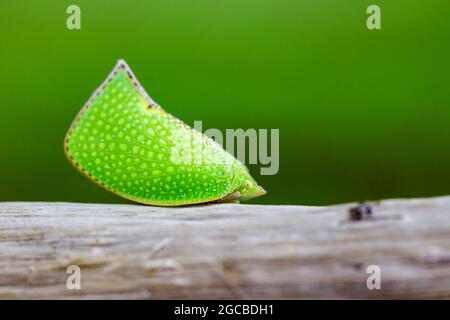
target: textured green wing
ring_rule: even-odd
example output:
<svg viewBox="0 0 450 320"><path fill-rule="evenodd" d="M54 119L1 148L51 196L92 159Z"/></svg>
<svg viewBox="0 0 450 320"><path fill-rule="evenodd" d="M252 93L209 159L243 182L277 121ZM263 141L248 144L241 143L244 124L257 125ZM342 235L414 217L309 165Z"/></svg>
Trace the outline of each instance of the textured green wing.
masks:
<svg viewBox="0 0 450 320"><path fill-rule="evenodd" d="M233 168L238 162L219 145L166 112L152 101L138 83L128 66L121 61L104 83L94 94L76 118L65 139L65 151L72 163L89 178L109 190L125 198L146 204L165 205L179 205L212 201L223 197L233 191Z"/></svg>

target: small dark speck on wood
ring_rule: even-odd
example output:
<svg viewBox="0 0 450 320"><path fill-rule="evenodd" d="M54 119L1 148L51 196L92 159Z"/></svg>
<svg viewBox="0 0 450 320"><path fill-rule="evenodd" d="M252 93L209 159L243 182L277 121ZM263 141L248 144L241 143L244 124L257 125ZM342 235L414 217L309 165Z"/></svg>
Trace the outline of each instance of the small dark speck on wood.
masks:
<svg viewBox="0 0 450 320"><path fill-rule="evenodd" d="M349 219L353 221L365 220L373 218L374 212L375 210L373 205L369 203L364 203L357 206L353 207L349 209Z"/></svg>

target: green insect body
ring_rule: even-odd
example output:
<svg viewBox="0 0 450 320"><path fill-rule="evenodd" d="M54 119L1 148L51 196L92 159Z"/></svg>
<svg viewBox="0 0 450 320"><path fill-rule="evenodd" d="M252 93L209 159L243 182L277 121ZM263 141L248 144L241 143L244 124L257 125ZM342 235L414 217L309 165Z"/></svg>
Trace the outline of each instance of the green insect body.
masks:
<svg viewBox="0 0 450 320"><path fill-rule="evenodd" d="M191 128L178 119L166 112L151 99L141 86L126 63L121 59L109 76L88 101L74 121L67 134L65 141L65 152L72 164L87 177L108 190L125 198L139 203L163 206L174 206L219 201L230 201L247 200L267 193L253 179L244 165L211 139Z"/></svg>

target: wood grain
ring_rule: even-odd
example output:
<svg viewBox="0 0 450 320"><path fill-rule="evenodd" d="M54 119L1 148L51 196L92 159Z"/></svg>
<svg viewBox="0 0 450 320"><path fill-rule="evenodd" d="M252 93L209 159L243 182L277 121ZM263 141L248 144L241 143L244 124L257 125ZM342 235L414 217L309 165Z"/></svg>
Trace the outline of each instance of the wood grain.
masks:
<svg viewBox="0 0 450 320"><path fill-rule="evenodd" d="M249 205L223 204L177 208L165 208L135 205L121 205L54 203L0 203L0 299L90 298L99 299L179 299L228 299L381 298L450 298L450 196L427 199L391 200L378 202L372 219L350 222L347 211L353 204L324 207ZM66 289L67 269L68 265L78 265L81 269L81 290ZM381 290L369 290L366 285L368 265L378 265L381 269Z"/></svg>

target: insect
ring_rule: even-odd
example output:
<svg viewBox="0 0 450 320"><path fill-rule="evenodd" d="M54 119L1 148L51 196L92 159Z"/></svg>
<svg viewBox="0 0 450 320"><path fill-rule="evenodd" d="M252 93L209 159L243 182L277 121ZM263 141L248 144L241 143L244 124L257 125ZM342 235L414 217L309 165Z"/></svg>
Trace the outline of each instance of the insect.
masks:
<svg viewBox="0 0 450 320"><path fill-rule="evenodd" d="M110 191L122 197L139 203L162 206L173 206L212 202L237 202L263 195L267 192L252 178L246 166L235 158L210 138L191 128L164 110L149 97L125 61L120 60L105 81L93 94L74 120L66 136L64 144L65 154L76 168L91 180Z"/></svg>
<svg viewBox="0 0 450 320"><path fill-rule="evenodd" d="M349 211L349 218L354 221L371 219L373 217L374 209L373 205L369 203L364 203L354 207L350 208Z"/></svg>

